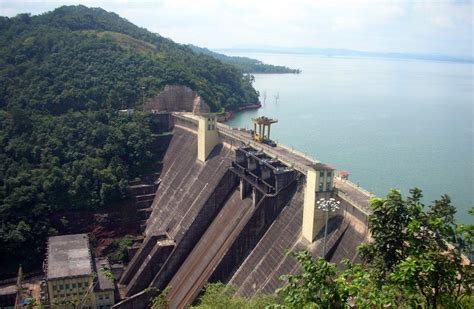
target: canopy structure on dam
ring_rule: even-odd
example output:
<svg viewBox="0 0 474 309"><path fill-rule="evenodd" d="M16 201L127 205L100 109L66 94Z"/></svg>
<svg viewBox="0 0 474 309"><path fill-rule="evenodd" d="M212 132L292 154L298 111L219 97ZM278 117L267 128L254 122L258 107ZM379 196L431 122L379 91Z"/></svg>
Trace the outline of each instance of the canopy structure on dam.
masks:
<svg viewBox="0 0 474 309"><path fill-rule="evenodd" d="M173 129L173 135L165 156L160 181L145 227L145 239L127 267L121 279L123 301L116 304L114 308L141 308L148 305L154 291L169 288L167 299L171 308L184 308L193 302L206 282L218 281L235 284L237 288L236 294L250 297L260 292L271 293L283 285L280 275L299 272L295 260L283 254L288 250L308 249L315 257L322 254L323 225L318 211L308 212L308 202L320 198L333 197L341 202L341 208L329 219L326 258L338 264L343 258L357 259L356 247L368 237L367 226L368 202L370 195L347 181L335 178L334 168L313 159L282 145L274 147L254 141L252 132L236 130L221 124L216 125L217 131L202 125L207 123L194 116L172 113L170 119ZM313 235L303 238L303 221L311 222ZM198 159L199 148L203 146L213 149L203 161ZM199 143L200 138L206 140L201 134L213 134L210 144Z"/></svg>
<svg viewBox="0 0 474 309"><path fill-rule="evenodd" d="M278 120L276 119L272 119L264 116L260 116L260 117L252 119L254 125L254 129L253 133L255 141L262 142L265 140L270 140L270 131L271 125L278 122Z"/></svg>

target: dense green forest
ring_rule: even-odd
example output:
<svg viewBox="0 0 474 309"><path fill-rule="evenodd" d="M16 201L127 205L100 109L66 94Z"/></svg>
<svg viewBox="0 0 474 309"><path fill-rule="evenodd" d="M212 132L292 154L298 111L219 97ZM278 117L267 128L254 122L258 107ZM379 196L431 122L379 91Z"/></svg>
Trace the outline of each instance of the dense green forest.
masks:
<svg viewBox="0 0 474 309"><path fill-rule="evenodd" d="M202 48L188 43L187 47L191 48L194 52L211 56L223 62L234 66L244 73L285 73L293 73L297 74L301 73L301 69L292 69L285 66L278 66L274 65L266 64L256 59L246 57L234 56L229 56L222 54L214 52L206 48Z"/></svg>
<svg viewBox="0 0 474 309"><path fill-rule="evenodd" d="M140 107L143 96L151 96L157 93L167 84L182 84L196 90L215 111L258 101L258 94L252 86L250 77L243 76L240 71L209 56L195 54L188 48L140 28L112 13L82 6L66 6L38 16L22 14L12 18L0 17L0 263L0 277L14 274L20 262L27 272L41 265L47 236L56 233L48 218L55 212L71 209L93 209L113 204L127 196L127 181L153 168L159 154L154 151L152 133L156 132L157 122L150 116L137 112L131 117L118 115L117 109Z"/></svg>

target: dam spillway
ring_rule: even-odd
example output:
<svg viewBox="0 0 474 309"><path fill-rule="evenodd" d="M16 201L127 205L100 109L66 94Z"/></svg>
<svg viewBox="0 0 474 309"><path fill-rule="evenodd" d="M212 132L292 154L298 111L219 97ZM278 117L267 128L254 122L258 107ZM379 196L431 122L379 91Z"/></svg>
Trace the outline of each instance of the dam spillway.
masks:
<svg viewBox="0 0 474 309"><path fill-rule="evenodd" d="M184 308L191 304L206 282L220 281L237 285L237 295L251 297L259 293L272 293L285 283L279 279L281 275L298 272L298 268L294 259L285 255L286 251L308 249L314 257L322 255L324 223L323 212L317 209L315 203L316 199L333 197L341 202L341 208L328 220L328 229L326 259L339 264L343 258L357 260L356 247L368 238L367 222L370 194L347 181L334 177L335 172L333 168L282 145L274 147L254 142L248 132L234 129L218 123L209 115L198 116L187 113L168 113L164 116L174 133L164 158L160 184L151 207L151 213L145 225L145 240L128 265L121 279L124 299L114 308L142 308L148 305L154 291L169 288L168 298L171 308Z"/></svg>

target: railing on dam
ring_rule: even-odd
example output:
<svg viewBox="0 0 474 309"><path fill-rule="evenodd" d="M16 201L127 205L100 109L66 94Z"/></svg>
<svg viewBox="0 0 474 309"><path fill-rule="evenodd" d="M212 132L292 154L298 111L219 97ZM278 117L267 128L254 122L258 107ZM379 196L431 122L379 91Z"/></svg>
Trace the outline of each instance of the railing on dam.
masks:
<svg viewBox="0 0 474 309"><path fill-rule="evenodd" d="M190 115L182 115L178 113L172 113L174 124L177 125L183 126L197 131L199 122L197 118L193 117Z"/></svg>
<svg viewBox="0 0 474 309"><path fill-rule="evenodd" d="M256 149L262 150L266 154L271 157L280 161L306 175L308 169L313 165L320 162L305 155L293 150L286 146L282 147L281 143L277 147L273 147L253 141L250 136L246 136L248 133L236 130L226 125L220 123L217 125L220 134L234 141L237 146L244 145L249 145ZM234 144L233 142L228 144Z"/></svg>
<svg viewBox="0 0 474 309"><path fill-rule="evenodd" d="M279 144L275 147L260 143L255 142L248 131L243 131L221 123L217 123L217 129L222 140L233 148L237 148L244 145L250 146L263 152L270 157L279 161L305 175L314 165L321 162L299 151L282 144ZM348 202L361 211L366 214L371 214L369 200L376 195L347 180L343 180L338 178L335 184L339 195ZM190 114L172 113L175 124L197 131L199 121L198 116Z"/></svg>
<svg viewBox="0 0 474 309"><path fill-rule="evenodd" d="M225 137L230 138L234 143L229 143L229 144L238 146L245 145L249 145L255 148L263 151L270 156L281 161L286 164L305 174L311 166L320 162L303 153L285 145L281 144L274 148L264 144L255 142L248 134L247 132L242 132L227 125L218 122L217 126L219 133ZM178 113L172 113L174 119L174 123L186 127L197 130L198 124L198 120L195 115Z"/></svg>
<svg viewBox="0 0 474 309"><path fill-rule="evenodd" d="M302 152L295 149L284 144L278 143L278 148L282 148L288 152L305 159L315 164L316 163L320 163L320 161L316 160L313 158ZM218 123L218 128L223 130L227 133L232 134L233 131L241 132L240 130L221 123ZM252 143L260 146L264 145L271 151L272 147L270 147L264 144L258 143L256 143L252 141Z"/></svg>
<svg viewBox="0 0 474 309"><path fill-rule="evenodd" d="M368 216L372 213L371 212L367 205L361 205L361 203L353 199L350 195L343 191L337 188L336 187L337 196L338 196L350 204L355 208L362 212L364 214Z"/></svg>
<svg viewBox="0 0 474 309"><path fill-rule="evenodd" d="M375 197L375 194L367 190L352 182L346 179L345 178L344 182L349 185L355 189L360 191L364 193L370 197Z"/></svg>

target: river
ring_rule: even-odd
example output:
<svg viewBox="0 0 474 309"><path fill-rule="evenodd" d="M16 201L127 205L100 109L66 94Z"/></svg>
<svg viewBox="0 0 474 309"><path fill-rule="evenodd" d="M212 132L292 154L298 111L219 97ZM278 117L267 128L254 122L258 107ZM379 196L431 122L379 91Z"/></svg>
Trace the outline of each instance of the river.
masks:
<svg viewBox="0 0 474 309"><path fill-rule="evenodd" d="M333 164L337 169L350 171L349 179L379 196L385 196L390 188L397 188L407 195L409 188L418 187L423 190L426 204L447 193L458 210L457 219L465 223L473 221L473 217L465 214L474 205L473 182L474 173L473 84L473 65L464 63L364 58L343 58L312 55L264 54L235 53L231 55L248 56L269 63L303 69L302 74L256 74L254 86L261 93L262 109L242 112L227 123L232 126L251 128L251 117L263 115L278 119L278 123L271 127L272 139L295 148L323 162ZM263 103L263 92L267 97Z"/></svg>

